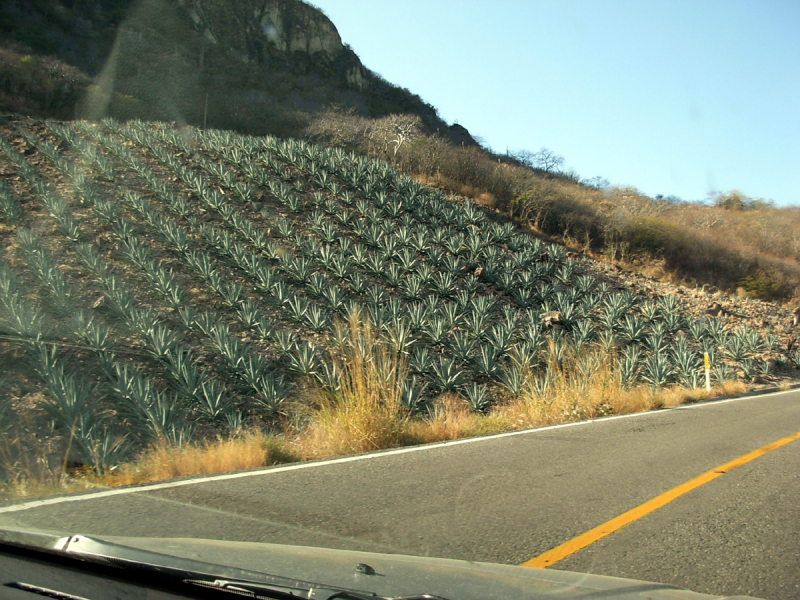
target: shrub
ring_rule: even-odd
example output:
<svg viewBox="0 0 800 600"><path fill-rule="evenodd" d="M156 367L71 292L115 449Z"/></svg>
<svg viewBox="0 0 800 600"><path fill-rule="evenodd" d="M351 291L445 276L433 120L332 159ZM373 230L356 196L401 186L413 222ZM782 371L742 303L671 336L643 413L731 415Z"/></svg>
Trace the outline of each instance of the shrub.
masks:
<svg viewBox="0 0 800 600"><path fill-rule="evenodd" d="M773 276L768 273L763 269L759 268L752 271L738 282L738 286L747 293L760 298L769 299L775 299L787 296L790 291L786 289L785 285L778 283Z"/></svg>

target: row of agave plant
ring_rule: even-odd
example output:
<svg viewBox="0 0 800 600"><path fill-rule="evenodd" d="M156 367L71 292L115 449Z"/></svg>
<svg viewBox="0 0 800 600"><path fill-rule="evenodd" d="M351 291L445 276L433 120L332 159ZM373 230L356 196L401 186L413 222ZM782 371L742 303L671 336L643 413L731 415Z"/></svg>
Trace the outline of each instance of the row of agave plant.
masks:
<svg viewBox="0 0 800 600"><path fill-rule="evenodd" d="M135 287L114 273L96 248L80 242L83 234L66 201L45 184L23 156L2 139L2 149L32 189L35 197L56 222L56 231L75 246L76 253L98 284L108 307L116 318L112 328L105 323L107 315L78 308L75 300L82 294L64 274L57 262L43 250L40 239L28 230L17 227L16 242L25 259L30 276L38 280L51 312L50 319L37 318L38 309L30 309L20 302L5 302L0 318L8 331L15 334L41 376L48 401L46 408L60 415L55 421L75 444L84 461L102 469L117 461L130 447L131 436L143 444L160 437L177 444L193 436L186 414L192 411L200 423L223 424L232 429L241 428L242 414L227 387L196 360L191 346L180 339L167 321L151 310L130 290ZM97 387L64 373L63 361L55 361L59 347L76 348L75 341L95 354L103 386ZM101 425L104 410L125 420L127 436ZM165 373L171 385L165 386L149 374L153 365L149 369L125 356L143 357L155 363L157 371ZM66 336L44 342L45 333L55 322ZM121 328L140 343L133 348L111 332ZM4 206L16 206L13 210L4 210L4 215L23 215L14 198L6 195ZM218 345L236 345L239 339L217 334ZM92 206L99 214L112 212L114 207L96 202ZM50 362L45 364L40 346L51 352ZM54 382L57 374L64 382L60 389ZM270 411L274 411L273 402L262 402ZM69 172L69 165L61 161L60 167ZM10 268L4 264L4 273L10 278ZM126 227L123 221L118 227L124 231ZM38 344L32 351L31 340ZM6 296L15 299L15 291Z"/></svg>
<svg viewBox="0 0 800 600"><path fill-rule="evenodd" d="M749 375L769 370L771 364L754 359L760 352L777 349L777 339L743 327L730 331L723 320L687 321L674 297L654 301L616 292L588 275L557 246L520 234L508 225L495 224L475 204L454 205L378 163L343 153L267 138L247 138L214 132L193 132L207 154L220 148L228 168L189 148L183 136L171 129L105 122L103 130L85 124L49 125L50 132L64 140L89 169L67 160L55 146L23 129L23 133L71 182L75 198L109 228L119 255L149 282L152 294L173 309L176 319L149 308L94 247L82 242L86 238L67 201L45 185L25 158L3 140L3 152L16 167L102 293L111 312L83 311L75 336L94 352L111 391L119 411L143 440L158 435L180 440L193 435L185 417L190 410L206 422L236 429L253 404L266 415L277 413L289 392L279 373L313 376L334 392L339 382L323 349L309 341L321 334L331 352L347 343L347 333L336 317L369 319L392 349L405 353L414 376L403 391L408 409L421 408L434 391L459 390L476 410L485 410L500 389L515 395L526 385L525 377L554 354L558 361L592 343L620 351L620 376L632 383L643 380L656 387L675 382L698 385L701 350L710 352L717 381L732 377L734 365ZM55 315L67 314L78 296L59 269L33 250L40 244L21 228L17 235L31 272L37 277ZM166 268L141 239L141 227L154 234L217 301L218 309L195 310L185 287L186 274ZM178 189L155 175L141 155L117 141L121 138L135 141L179 176ZM9 224L24 222L24 215L6 188L0 188L0 211ZM117 172L131 168L149 186L147 198L119 184ZM118 330L137 339L145 355L121 360ZM105 201L88 174L115 185L117 202ZM543 328L540 314L558 309L564 330ZM219 358L220 369L206 366L195 350L199 342ZM236 330L246 331L257 343L242 342ZM183 158L168 150L169 146L186 153ZM215 218L199 219L202 210Z"/></svg>
<svg viewBox="0 0 800 600"><path fill-rule="evenodd" d="M769 335L760 343L741 344L739 340L759 338L757 333L744 328L728 338L719 334L721 321L710 321L710 337L704 341L702 322L684 322L681 308L674 297L663 298L659 303L645 298L639 302L629 293L610 295L607 286L577 272L576 262L565 259L564 247L542 244L540 240L517 236L512 238L513 231L494 233L502 241L504 232L511 254L497 267L504 252L496 245L488 245L479 230L470 236L440 228L432 230L433 242L445 240L443 252L428 244L425 230L409 231L407 224L400 224L393 239L391 220L409 216L400 202L388 203L384 192L378 191L373 199L377 207L390 206L379 221L365 199L348 199L346 191L339 205L330 196L322 201L320 192L314 193L309 204L325 210L311 212L310 229L321 233L322 243L337 239L341 254L321 258L323 268L337 259L349 259L351 246L357 265L363 255L368 266L373 259L362 245L349 245L346 231L336 230L335 224L346 225L349 220L341 217L344 206L358 204L361 220L353 221L353 229L367 244L384 251L385 265L394 258L403 278L400 288L405 300L419 300L407 287L416 288L412 265L417 261L424 269L433 263L441 272L454 262L453 275L461 270L453 257L462 251L468 267L482 266L483 278L500 290L509 292L509 298L520 307L534 306L539 310L558 309L567 328L575 328L579 343L592 335L589 327L582 319L598 317L606 335L617 331L624 344L640 343L652 326L651 350L660 347L659 334L674 335L682 329L689 331L692 341L710 352L713 364L717 348L723 348L727 357L740 363L745 375L752 375L756 366L748 356L777 349L777 336ZM237 160L245 177L257 167L249 158L259 147L285 148L290 144L272 139L272 144L226 132L203 133L195 131L195 139L218 138L208 146L221 151L231 164ZM298 141L294 161L302 170L322 172L326 167L313 168L316 159L324 165L344 161L345 155L342 151L326 151ZM162 128L160 138L184 151L190 151L184 135ZM464 209L467 218L453 219L462 227L480 222L480 210L469 204ZM331 166L344 181L343 186L358 187L359 175L348 175L340 165ZM274 194L278 201L288 205L290 211L297 212L297 196ZM285 238L291 235L291 225L278 220L277 233ZM286 167L269 160L264 164L285 178ZM232 187L236 180L228 170L218 183ZM383 274L391 288L396 278L390 264ZM409 246L421 253L432 250L434 258L414 256L408 250ZM364 167L365 159L349 156L359 164L358 173L370 173ZM469 278L464 282L468 292L478 287L475 278ZM728 376L727 364L718 366L720 379ZM305 242L315 248L329 251L332 247ZM636 302L640 316L627 314ZM553 254L542 262L542 247ZM442 209L437 205L431 218L436 219ZM388 166L382 165L382 177L388 178ZM383 226L382 234L367 226ZM602 302L602 314L592 312ZM761 368L768 371L771 363L761 363ZM282 154L292 156L292 150L283 150ZM327 188L337 183L327 179ZM200 157L197 162L211 164ZM447 261L437 260L441 253ZM298 179L300 189L306 185ZM340 260L333 271L339 271ZM555 286L547 280L556 279ZM428 290L435 296L437 289ZM556 291L559 285L566 291ZM438 294L446 299L450 294Z"/></svg>
<svg viewBox="0 0 800 600"><path fill-rule="evenodd" d="M536 246L541 246L541 242L533 240L523 252L512 256L504 265L505 271L498 281L494 281L498 288L508 290L513 285L517 286L511 290L511 299L521 306L538 301L540 309L548 309L548 285L537 282L537 289L531 289L531 283L553 273L553 262L557 266L559 262L559 253L563 257L563 248L556 246L549 247L555 250L555 260L549 260L545 263L543 268L528 270L518 270L527 263L536 265L536 262L530 263L531 254L536 254ZM554 307L560 310L564 324L568 326L576 325L578 343L582 343L592 336L592 332L585 322L576 320L586 316L587 306L574 304L577 298L576 291L585 292L590 289L593 283L592 279L584 275L577 278L576 288L568 289L567 295L556 291L554 299ZM645 300L640 307L641 313L647 321L655 322L659 312L663 312L663 326L667 334L675 334L681 327L681 316L679 308L674 298L668 298L663 301L667 305L665 311L659 311L659 305L651 301ZM617 302L613 301L604 303L606 309L603 314L601 319L606 326L604 333L608 334L609 330L612 330L621 313L629 309L632 304L631 298L626 299L626 294L621 294ZM627 315L620 328L622 341L631 344L641 340L645 332L645 324L637 318ZM731 359L742 362L742 368L747 376L752 374L755 366L752 360L744 356L736 347L737 341L732 341L734 347L731 351ZM567 284L575 270L575 266L572 261L568 261L555 273L561 282ZM187 148L183 137L177 137L175 133L165 134L166 130L162 130L162 138L170 141L186 150ZM320 212L316 211L310 216L317 229L331 226L331 221L323 221L320 217ZM245 172L253 169L252 163L248 163L247 153L240 153L232 158L244 163L243 168ZM490 253L488 257L484 256L481 258L487 259L489 276L484 278L491 281L495 279L492 275L495 269L491 267L495 255ZM332 199L328 198L323 202L330 216L342 214L335 211L335 206ZM229 182L228 188L238 184L228 170L220 181L220 185L225 185L225 181ZM720 379L729 376L729 370L726 363L716 365ZM588 303L590 309L592 304L596 305L598 296L602 298L607 291L601 284L598 291L598 295ZM766 349L771 350L775 349L776 340L775 336L769 336L766 341ZM655 340L651 345L657 348L661 347L658 342L661 323L656 323ZM285 180L286 167L269 163L273 171L282 173ZM409 254L406 252L398 257L400 264L411 262L414 258L409 259ZM477 220L475 207L471 206L467 211L471 221ZM317 191L312 199L317 205L321 204L320 195ZM381 197L382 192L378 191L377 204L386 203L386 199ZM654 361L654 368L650 370L659 373L663 373L664 369L655 368L660 361ZM509 246L524 246L524 241L514 240ZM470 244L475 243L477 236L473 236L468 239L467 250ZM661 382L665 378L656 376L649 378ZM399 230L402 246L404 234L404 229ZM713 361L715 353L713 346L709 348ZM687 364L687 358L678 360L679 364ZM762 363L762 368L768 370L770 363ZM702 341L698 335L694 335L693 340L697 342ZM207 171L219 172L219 169L206 168ZM417 298L404 294L406 300ZM331 153L341 158L342 152ZM391 211L397 216L399 211L395 208ZM431 261L420 263L429 267ZM201 158L197 162L210 164ZM357 258L360 246L355 246ZM442 328L434 325L431 329L438 330ZM394 278L389 268L389 279ZM691 380L696 381L696 375L691 375ZM751 347L750 352L754 353L758 351ZM340 242L349 238L339 237ZM740 336L733 336L732 340L737 340ZM696 331L698 324L694 323L693 327ZM363 205L365 201L363 199L358 203ZM497 251L497 245L490 248ZM572 310L575 306L579 307L577 311ZM279 226L286 221L278 221ZM338 218L338 222L347 221ZM327 235L332 238L330 230ZM476 248L474 255L480 251ZM366 213L363 207L360 212ZM678 352L679 357L685 354ZM382 223L387 223L386 217ZM452 255L455 248L451 248ZM685 367L679 371L686 371ZM504 349L497 350L502 353ZM635 364L636 360L629 363ZM226 132L224 136L230 136ZM228 138L226 142L232 142ZM176 159L170 159L174 163ZM510 272L511 268L516 270ZM399 256L395 252L394 256ZM415 279L411 279L412 284ZM474 278L470 281L475 282ZM465 286L469 289L470 285ZM329 182L329 186L333 184Z"/></svg>
<svg viewBox="0 0 800 600"><path fill-rule="evenodd" d="M204 335L212 349L231 373L243 384L249 387L248 391L269 413L275 413L284 396L281 386L270 374L271 367L259 353L232 334L222 315L210 309L198 315L185 299L187 295L178 282L175 273L153 257L147 246L137 237L133 224L120 213L116 204L102 200L89 183L80 179L80 173L50 145L43 141L30 138L71 180L81 203L91 208L96 215L110 226L110 231L117 241L120 254L139 270L151 284L154 291L168 303L180 316L176 323L188 333L198 333ZM160 325L148 337L158 348L159 355L165 358L177 352L179 336L168 324ZM231 405L223 386L212 386L215 392L213 403L207 403L214 417L227 416L226 406ZM220 287L216 290L232 307L239 304L240 289L231 292L228 284L215 279ZM132 297L122 288L115 292L114 305L133 305ZM174 242L176 230L168 228L165 238L167 242ZM135 199L129 195L128 200L135 203ZM92 270L97 272L96 266L92 263Z"/></svg>

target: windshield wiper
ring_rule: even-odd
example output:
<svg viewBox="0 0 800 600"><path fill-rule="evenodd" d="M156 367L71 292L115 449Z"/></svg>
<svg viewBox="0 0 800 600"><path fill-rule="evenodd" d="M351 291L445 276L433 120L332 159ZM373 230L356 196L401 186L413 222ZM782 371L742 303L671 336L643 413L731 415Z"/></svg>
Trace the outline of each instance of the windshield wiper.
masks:
<svg viewBox="0 0 800 600"><path fill-rule="evenodd" d="M296 588L285 588L281 586L269 585L248 581L234 581L216 579L212 582L201 580L185 580L186 583L222 590L227 590L239 593L250 593L257 597L263 594L285 594L292 599L297 597L326 600L447 600L444 598L427 594L410 596L392 597L378 596L374 594L350 590L315 588L304 590ZM304 592L302 596L298 596L298 591Z"/></svg>
<svg viewBox="0 0 800 600"><path fill-rule="evenodd" d="M447 600L441 597L426 594L396 597L379 596L373 593L323 584L182 558L107 542L79 535L68 537L60 550L69 555L93 562L110 565L128 570L137 570L159 575L188 584L248 596L294 600L300 598L315 600Z"/></svg>

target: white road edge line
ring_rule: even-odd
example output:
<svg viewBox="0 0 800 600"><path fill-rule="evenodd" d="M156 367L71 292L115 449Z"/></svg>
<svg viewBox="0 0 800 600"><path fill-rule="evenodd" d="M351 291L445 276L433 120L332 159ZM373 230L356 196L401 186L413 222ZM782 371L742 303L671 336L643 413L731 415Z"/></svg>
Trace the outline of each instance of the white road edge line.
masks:
<svg viewBox="0 0 800 600"><path fill-rule="evenodd" d="M0 514L16 512L63 503L83 501L128 494L146 492L198 484L274 474L303 469L318 468L336 464L364 461L402 454L432 450L457 445L484 442L501 438L535 433L569 427L575 427L621 419L642 417L663 414L676 410L686 410L697 409L735 401L756 399L800 391L794 389L763 394L749 395L678 406L673 408L606 417L497 434L375 452L312 462L306 462L219 475L203 476L162 483L112 489L78 495L61 496L0 507Z"/></svg>

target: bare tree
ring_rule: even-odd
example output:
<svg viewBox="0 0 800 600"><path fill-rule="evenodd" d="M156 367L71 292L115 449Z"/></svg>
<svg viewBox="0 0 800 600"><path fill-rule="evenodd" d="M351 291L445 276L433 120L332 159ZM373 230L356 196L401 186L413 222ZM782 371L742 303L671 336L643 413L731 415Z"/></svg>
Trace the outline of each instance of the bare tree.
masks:
<svg viewBox="0 0 800 600"><path fill-rule="evenodd" d="M620 209L624 210L627 214L635 216L655 216L663 214L670 208L668 204L660 202L656 202L633 186L621 186L615 185L605 189L604 192L605 197Z"/></svg>
<svg viewBox="0 0 800 600"><path fill-rule="evenodd" d="M534 156L538 167L547 173L559 171L564 162L564 158L545 148L541 148Z"/></svg>
<svg viewBox="0 0 800 600"><path fill-rule="evenodd" d="M691 225L694 227L700 229L710 229L714 227L722 221L722 217L715 213L703 213L692 218Z"/></svg>
<svg viewBox="0 0 800 600"><path fill-rule="evenodd" d="M368 142L371 149L381 155L395 157L402 146L409 144L420 135L422 131L420 116L407 114L392 114L380 119L368 121L364 129L364 135Z"/></svg>
<svg viewBox="0 0 800 600"><path fill-rule="evenodd" d="M564 158L555 154L554 152L545 148L541 148L538 152L533 152L526 150L522 150L513 154L511 156L521 163L531 168L538 169L546 173L557 172L559 171L564 162Z"/></svg>
<svg viewBox="0 0 800 600"><path fill-rule="evenodd" d="M582 183L588 186L600 190L606 189L610 186L610 182L605 178L601 176L594 176L596 177L585 179Z"/></svg>
<svg viewBox="0 0 800 600"><path fill-rule="evenodd" d="M392 134L394 138L391 142L394 146L393 155L396 155L398 151L404 144L409 143L419 135L421 127L421 121L419 117L415 115L392 115L397 118L392 120L390 126L393 130Z"/></svg>

